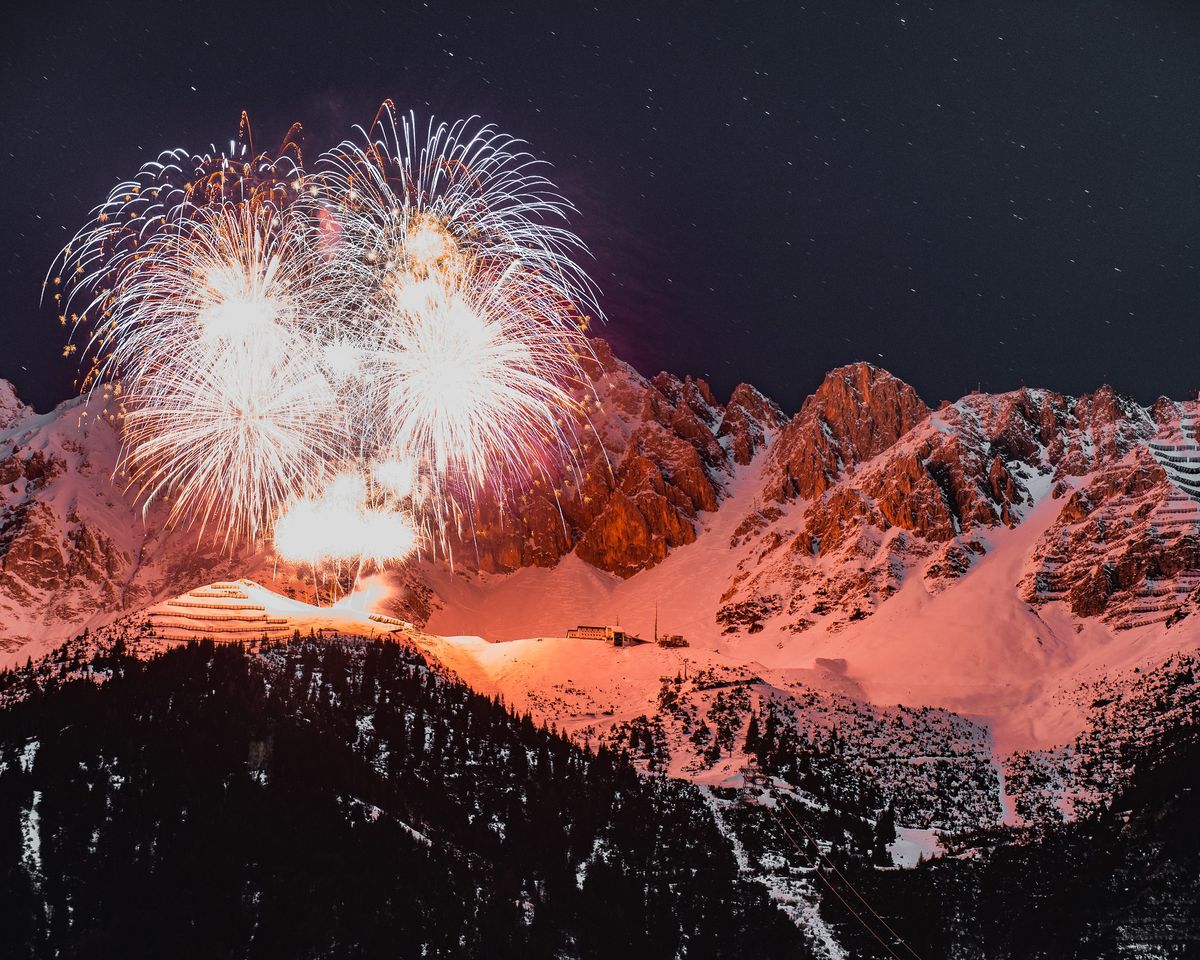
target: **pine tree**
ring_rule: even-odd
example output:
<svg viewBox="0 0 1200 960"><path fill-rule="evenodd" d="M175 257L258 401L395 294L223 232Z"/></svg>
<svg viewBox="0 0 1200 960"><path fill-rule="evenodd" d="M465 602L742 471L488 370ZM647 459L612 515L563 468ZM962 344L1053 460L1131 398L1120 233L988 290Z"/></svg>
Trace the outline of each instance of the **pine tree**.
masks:
<svg viewBox="0 0 1200 960"><path fill-rule="evenodd" d="M890 859L887 848L891 844L897 839L894 801L889 803L880 815L875 825L874 834L874 853L876 862L887 864Z"/></svg>
<svg viewBox="0 0 1200 960"><path fill-rule="evenodd" d="M757 714L752 712L748 723L744 746L744 751L748 754L752 754L757 755L760 750L760 734Z"/></svg>

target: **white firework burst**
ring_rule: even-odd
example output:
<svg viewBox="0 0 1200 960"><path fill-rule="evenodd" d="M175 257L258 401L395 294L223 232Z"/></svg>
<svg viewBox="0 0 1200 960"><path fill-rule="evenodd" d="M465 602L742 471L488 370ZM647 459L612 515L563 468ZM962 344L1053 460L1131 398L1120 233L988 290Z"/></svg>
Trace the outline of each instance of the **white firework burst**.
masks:
<svg viewBox="0 0 1200 960"><path fill-rule="evenodd" d="M503 500L513 488L546 469L552 457L568 453L583 412L575 398L585 381L580 360L591 353L584 330L597 309L593 286L574 258L585 247L563 224L571 208L538 171L540 166L515 140L473 120L421 126L386 103L359 142L347 141L321 157L314 179L314 200L324 220L328 269L348 313L342 328L360 344L358 360L369 407L364 434L376 455L414 459L431 495L423 506L432 524L444 528L484 487Z"/></svg>
<svg viewBox="0 0 1200 960"><path fill-rule="evenodd" d="M280 555L303 562L381 566L409 555L437 531L443 543L483 489L503 503L515 490L569 456L582 411L588 321L598 313L595 288L575 259L585 248L565 224L572 210L520 142L474 120L421 126L387 102L369 127L321 157L315 172L305 173L291 135L275 156L253 152L247 120L229 150L197 156L171 150L114 190L60 257L62 272L50 285L64 324L87 330L88 384L105 383L123 397L123 466L144 500L166 499L172 522L218 528L227 544L273 535Z"/></svg>
<svg viewBox="0 0 1200 960"><path fill-rule="evenodd" d="M324 301L308 279L307 246L287 214L268 203L223 203L194 210L184 229L166 231L148 241L117 275L98 366L101 376L122 382L126 411L122 462L135 486L149 498L170 494L172 522L218 524L227 540L256 538L268 532L283 506L294 497L323 483L330 462L343 454L347 431L345 410L311 343L319 331Z"/></svg>

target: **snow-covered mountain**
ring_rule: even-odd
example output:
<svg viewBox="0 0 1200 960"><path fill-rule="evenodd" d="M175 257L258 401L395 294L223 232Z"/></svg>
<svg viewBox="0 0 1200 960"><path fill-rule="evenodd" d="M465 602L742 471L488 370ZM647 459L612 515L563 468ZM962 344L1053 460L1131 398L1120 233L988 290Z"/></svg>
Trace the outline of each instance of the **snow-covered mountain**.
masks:
<svg viewBox="0 0 1200 960"><path fill-rule="evenodd" d="M692 647L758 669L815 671L828 687L875 703L939 706L985 720L1002 750L1046 747L1072 738L1085 723L1078 685L1117 670L1155 663L1200 641L1197 620L1189 619L1200 583L1200 515L1187 482L1193 405L1162 400L1147 409L1104 388L1078 399L1032 388L995 395L977 393L930 411L912 388L882 370L861 363L833 371L790 421L748 387L734 393L754 404L716 405L705 384L661 375L651 382L611 359L597 385L606 414L599 427L612 451L616 492L591 496L598 518L624 514L627 498L639 507L638 544L648 536L655 549L620 554L621 537L600 557L584 548L598 536L584 524L569 529L560 546L579 545L559 561L495 573L427 564L423 574L433 593L430 632L501 640L561 636L575 623L620 623L638 634L682 633ZM610 441L683 423L704 472L701 485L692 458L640 456L637 446ZM672 514L659 511L658 490L681 489L704 491ZM753 421L739 458L727 438L732 416Z"/></svg>
<svg viewBox="0 0 1200 960"><path fill-rule="evenodd" d="M144 659L199 635L226 641L391 633L451 676L583 744L613 748L641 770L694 781L743 877L762 884L801 927L814 956L851 956L825 918L831 908L809 856L779 825L777 804L800 816L827 854L905 867L942 852L941 865L969 861L998 839L1017 845L1084 815L1099 815L1195 730L1200 713L1200 462L1193 402L1136 404L1105 388L1078 399L1036 389L968 396L931 410L911 386L867 363L833 370L792 418L748 384L722 403L702 379L639 375L599 340L573 465L534 483L506 507L483 502L450 559L428 557L366 583L338 607L310 607L307 573L279 562L266 544L231 556L197 533L165 528L163 504L139 505L116 473L119 429L98 396L37 415L0 381L0 667L35 661L5 680L0 710L76 677L103 679L130 653ZM675 643L624 646L565 635L578 624L614 624L646 640L671 635ZM269 661L282 654L268 643L258 651Z"/></svg>
<svg viewBox="0 0 1200 960"><path fill-rule="evenodd" d="M86 627L105 622L115 614L154 600L156 576L151 563L158 527L152 515L143 516L125 495L114 473L119 440L113 422L80 399L63 404L48 414L39 415L15 401L4 403L4 425L0 431L0 601L0 648L10 659L23 658ZM178 571L183 578L205 566L203 551L198 551L185 560L191 571ZM5 383L0 391L12 398L12 389Z"/></svg>
<svg viewBox="0 0 1200 960"><path fill-rule="evenodd" d="M968 736L999 755L1058 748L1087 725L1085 685L1192 650L1200 640L1200 530L1193 404L1162 400L1146 408L1104 389L1078 399L1035 389L968 396L932 411L908 384L862 362L832 371L792 418L747 384L722 404L704 381L665 374L645 379L597 340L587 422L579 424L576 466L534 483L507 509L480 504L471 536L455 547L454 564L428 558L376 584L378 612L422 623L427 634L521 643L444 642L442 652L466 678L550 720L604 737L656 705L662 675L683 669L747 670L787 698L792 683L855 703L945 709L980 727ZM143 511L115 475L118 431L99 400L70 402L43 416L31 412L7 388L0 399L0 647L6 663L21 662L68 637L216 581L251 579L282 595L305 598L304 574L279 563L266 546L231 557L193 533L165 530L159 504ZM561 638L577 623L617 623L638 635L683 634L687 649L615 651ZM558 694L568 688L584 691L578 702Z"/></svg>
<svg viewBox="0 0 1200 960"><path fill-rule="evenodd" d="M64 640L213 581L250 577L270 581L276 593L304 597L307 592L305 573L279 561L267 547L228 554L219 543L194 531L167 529L163 504L141 507L117 471L120 434L100 395L68 401L47 414L37 414L18 401L10 384L0 380L0 667L34 658ZM407 571L390 576L390 598L380 603L383 611L407 612L406 603L420 600L406 585Z"/></svg>

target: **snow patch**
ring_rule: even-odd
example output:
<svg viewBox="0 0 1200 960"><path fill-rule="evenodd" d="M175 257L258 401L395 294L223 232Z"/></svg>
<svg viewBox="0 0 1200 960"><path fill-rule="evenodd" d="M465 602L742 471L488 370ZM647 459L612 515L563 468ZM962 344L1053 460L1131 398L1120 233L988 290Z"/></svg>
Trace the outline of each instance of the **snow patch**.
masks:
<svg viewBox="0 0 1200 960"><path fill-rule="evenodd" d="M896 826L897 839L887 847L893 863L896 867L909 868L917 866L919 862L941 855L944 851L936 831L927 829L916 829Z"/></svg>

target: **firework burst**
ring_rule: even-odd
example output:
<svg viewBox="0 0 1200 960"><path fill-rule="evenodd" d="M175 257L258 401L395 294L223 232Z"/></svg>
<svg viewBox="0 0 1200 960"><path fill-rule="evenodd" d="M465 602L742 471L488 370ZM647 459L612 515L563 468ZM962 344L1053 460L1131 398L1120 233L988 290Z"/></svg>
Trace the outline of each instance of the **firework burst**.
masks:
<svg viewBox="0 0 1200 960"><path fill-rule="evenodd" d="M482 488L500 499L572 446L574 426L582 417L575 395L585 381L579 361L591 351L584 333L590 314L598 313L593 286L573 258L585 248L563 224L572 208L538 171L540 164L513 139L474 121L421 126L386 102L370 127L321 157L314 180L317 204L332 226L331 265L354 317L346 324L364 345L359 356L370 414L369 443L384 455L395 453L415 461L430 490L433 521L444 530Z"/></svg>
<svg viewBox="0 0 1200 960"><path fill-rule="evenodd" d="M286 503L325 481L328 461L344 451L347 427L343 405L311 345L322 321L324 300L311 281L307 245L293 215L256 196L239 202L222 201L190 210L185 222L147 238L113 275L113 287L106 297L106 321L96 336L96 376L121 382L126 413L122 465L146 501L169 495L170 519L220 528L227 543L265 535Z"/></svg>
<svg viewBox="0 0 1200 960"><path fill-rule="evenodd" d="M419 126L386 103L371 126L323 156L309 175L291 138L274 156L254 152L247 122L228 152L191 156L173 150L118 186L63 253L53 292L64 323L86 332L87 384L108 383L123 401L123 467L145 502L167 499L172 523L217 527L228 544L272 536L282 557L313 564L356 562L378 567L403 557L435 532L443 545L483 489L503 503L514 489L569 453L582 414L578 404L588 316L598 314L594 287L574 260L583 245L563 224L571 210L518 142L474 121Z"/></svg>
<svg viewBox="0 0 1200 960"><path fill-rule="evenodd" d="M389 563L404 559L416 548L418 533L409 512L384 490L374 488L360 472L348 471L335 475L319 494L298 499L290 503L277 522L274 537L277 550L285 558L315 567L353 565L357 574L364 566L381 569Z"/></svg>
<svg viewBox="0 0 1200 960"><path fill-rule="evenodd" d="M368 291L391 272L423 274L434 268L453 270L482 263L503 269L514 263L539 276L557 295L558 306L540 318L549 324L599 314L594 286L575 258L587 249L565 223L574 210L540 171L546 166L522 148L524 143L472 118L449 124L430 120L423 128L412 114L403 115L387 100L368 128L358 128L359 140L347 140L321 156L316 180L342 239L344 275Z"/></svg>
<svg viewBox="0 0 1200 960"><path fill-rule="evenodd" d="M237 139L225 150L193 155L182 149L166 150L154 161L145 163L134 178L117 184L102 203L93 210L91 220L67 244L52 267L53 300L60 311L60 324L93 332L88 345L95 353L101 345L107 321L113 319L112 299L148 245L168 233L188 234L195 211L214 206L258 201L278 207L286 206L304 184L298 140L299 125L292 126L276 154L255 151L248 117L243 112Z"/></svg>
<svg viewBox="0 0 1200 960"><path fill-rule="evenodd" d="M531 321L543 289L527 282L530 275L515 268L498 275L449 274L397 281L380 321L377 339L364 353L363 366L370 389L367 400L378 412L371 420L375 447L417 459L429 481L435 499L445 499L464 488L487 489L500 497L570 445L577 404L569 389L580 378L575 337L562 327Z"/></svg>

